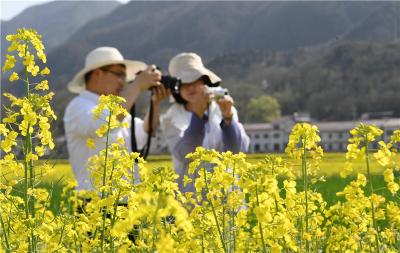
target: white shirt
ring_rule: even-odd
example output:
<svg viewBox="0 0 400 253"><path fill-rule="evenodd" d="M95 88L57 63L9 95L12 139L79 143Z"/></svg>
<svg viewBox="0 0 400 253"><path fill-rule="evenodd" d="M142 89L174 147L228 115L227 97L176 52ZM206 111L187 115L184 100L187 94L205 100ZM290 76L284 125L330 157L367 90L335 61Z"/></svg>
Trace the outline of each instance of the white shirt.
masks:
<svg viewBox="0 0 400 253"><path fill-rule="evenodd" d="M102 120L94 120L92 111L98 104L99 95L86 90L84 90L69 103L65 111L64 120L64 124L67 141L67 146L69 154L69 160L78 183L77 190L92 190L93 186L90 180L90 173L87 168L87 162L90 157L98 153L105 148L106 137L100 138L96 135L95 131L100 128L107 116L107 111L103 112ZM123 137L129 152L131 151L131 131L130 127L131 123L131 115L128 114L123 121L129 123L129 128L118 128L114 129L110 132L109 141L111 143L117 142L117 139ZM135 135L137 143L137 147L140 149L145 145L147 138L147 134L144 130L143 126L143 122L140 118L135 118ZM86 144L89 137L95 140L95 149L89 149Z"/></svg>

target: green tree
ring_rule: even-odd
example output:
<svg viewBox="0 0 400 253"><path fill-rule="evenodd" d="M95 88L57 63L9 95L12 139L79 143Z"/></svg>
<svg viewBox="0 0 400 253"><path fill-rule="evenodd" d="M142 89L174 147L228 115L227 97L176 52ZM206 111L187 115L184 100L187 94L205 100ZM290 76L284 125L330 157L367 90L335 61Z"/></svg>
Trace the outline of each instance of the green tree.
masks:
<svg viewBox="0 0 400 253"><path fill-rule="evenodd" d="M263 96L256 97L251 99L247 107L246 122L271 122L281 116L281 112L279 103L276 98L269 95L261 95Z"/></svg>

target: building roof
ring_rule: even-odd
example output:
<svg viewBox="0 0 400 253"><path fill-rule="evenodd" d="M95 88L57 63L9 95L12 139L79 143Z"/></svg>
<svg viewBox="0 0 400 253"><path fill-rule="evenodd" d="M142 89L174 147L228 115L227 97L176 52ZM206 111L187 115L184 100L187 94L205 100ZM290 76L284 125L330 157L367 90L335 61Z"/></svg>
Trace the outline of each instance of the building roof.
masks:
<svg viewBox="0 0 400 253"><path fill-rule="evenodd" d="M375 125L380 128L400 128L400 118L388 118L386 119L373 119L367 120L347 121L343 121L321 122L313 122L319 129L321 131L347 131L354 128L355 127L361 123L367 124L370 125Z"/></svg>
<svg viewBox="0 0 400 253"><path fill-rule="evenodd" d="M400 118L388 118L384 119L373 119L365 120L343 121L332 121L326 122L320 121L322 122L314 121L310 124L316 125L321 132L333 131L348 131L352 129L361 123L371 125L375 125L380 128L400 128ZM273 126L276 122L273 123L252 123L244 124L244 128L248 131L259 131L272 130ZM284 117L277 121L282 124L284 120L291 121L294 123L290 117Z"/></svg>
<svg viewBox="0 0 400 253"><path fill-rule="evenodd" d="M243 125L247 132L248 131L256 131L271 130L273 129L272 124L268 123L248 123Z"/></svg>

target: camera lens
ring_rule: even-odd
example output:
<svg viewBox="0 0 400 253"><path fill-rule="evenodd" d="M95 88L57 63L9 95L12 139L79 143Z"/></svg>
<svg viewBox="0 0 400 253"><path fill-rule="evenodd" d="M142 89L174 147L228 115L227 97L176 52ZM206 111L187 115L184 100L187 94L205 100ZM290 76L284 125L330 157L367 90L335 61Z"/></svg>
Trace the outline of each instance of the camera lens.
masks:
<svg viewBox="0 0 400 253"><path fill-rule="evenodd" d="M161 78L161 82L167 89L171 90L172 93L177 93L179 92L179 88L181 84L181 80L179 78L167 75L163 75Z"/></svg>

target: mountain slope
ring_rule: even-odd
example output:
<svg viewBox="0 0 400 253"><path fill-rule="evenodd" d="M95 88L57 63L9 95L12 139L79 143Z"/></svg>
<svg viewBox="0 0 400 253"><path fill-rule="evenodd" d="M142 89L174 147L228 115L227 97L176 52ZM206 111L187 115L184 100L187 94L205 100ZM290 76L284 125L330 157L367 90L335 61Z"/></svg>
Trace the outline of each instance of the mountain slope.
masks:
<svg viewBox="0 0 400 253"><path fill-rule="evenodd" d="M122 5L116 1L57 1L33 6L26 9L19 15L8 21L1 21L2 53L6 49L4 38L6 34L13 33L18 28L24 27L37 29L43 36L43 40L45 41L47 50L49 52L54 48L65 42L68 38L90 20L106 15L116 8L116 7Z"/></svg>
<svg viewBox="0 0 400 253"><path fill-rule="evenodd" d="M51 6L63 3L81 7L71 7L69 19L71 23L81 19L82 15L74 16L76 12L83 10L92 15L99 15L75 29L64 30L69 26L65 21L56 25L61 32L70 37L53 50L48 51L48 64L51 69L50 85L56 93L54 108L61 119L66 105L74 95L67 92L66 85L73 75L83 67L85 55L96 46L116 46L127 58L141 60L159 65L165 71L170 58L178 52L191 51L199 53L205 62L216 63L219 56L230 55L229 60L213 66L218 70L222 69L221 75L226 81L234 80L231 76L237 76L237 83L255 82L259 86L266 79L270 86L261 92L270 92L278 97L281 103L284 113L290 113L294 108L309 109L303 102L305 94L308 100L318 93L306 94L300 90L291 87L307 73L300 71L305 61L316 61L317 52L327 51L348 40L346 36L362 26L369 18L392 8L390 4L383 2L150 2L134 2L121 5L114 3L117 7L107 9L110 2L96 2L96 4L104 3L106 11L102 13L93 7L93 2L57 2L43 5L42 9L51 10ZM237 85L241 92L237 92L237 105L242 109L251 97L259 94L260 89L257 85L243 86ZM37 26L39 33L44 34L44 42L51 47L52 39L58 39L56 35L49 36L49 29L43 26ZM35 21L41 24L47 24L53 10L47 13L39 13L39 7ZM138 106L138 112L144 111L147 100L143 99ZM14 92L21 93L21 86L13 85ZM269 89L278 83L281 88L274 90ZM313 116L324 117L318 111ZM3 85L2 90L12 87ZM230 67L235 71L224 71ZM349 116L338 115L344 119ZM266 52L267 56L259 52ZM338 114L329 114L333 117ZM88 7L81 6L86 3ZM59 11L54 13L61 15Z"/></svg>
<svg viewBox="0 0 400 253"><path fill-rule="evenodd" d="M377 41L394 41L399 39L400 35L400 2L389 2L377 9L373 12L356 27L345 35L343 39L350 40Z"/></svg>
<svg viewBox="0 0 400 253"><path fill-rule="evenodd" d="M85 55L96 46L114 46L120 49L126 58L136 59L151 63L155 63L165 70L170 58L178 52L187 51L193 51L199 53L206 62L218 55L248 48L282 50L313 46L331 40L352 28L377 8L375 3L315 2L129 2L107 15L89 22L73 35L69 41L49 55L49 62L52 68L53 87L67 100L72 97L65 89L65 85L83 65ZM322 21L315 23L315 17Z"/></svg>
<svg viewBox="0 0 400 253"><path fill-rule="evenodd" d="M398 69L400 62L400 43L358 42L351 41L340 43L334 46L289 52L278 52L250 50L219 56L208 64L223 78L223 85L228 88L236 100L236 104L240 107L239 113L245 118L247 105L251 98L257 97L263 94L268 94L277 97L281 105L283 114L291 114L297 111L305 111L310 112L311 116L319 120L345 120L357 118L364 112L392 111L394 116L400 116L400 101L397 96L400 92L400 73Z"/></svg>

